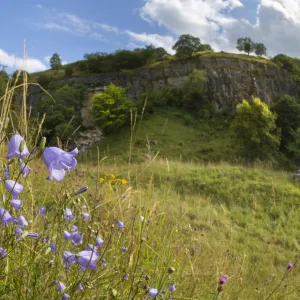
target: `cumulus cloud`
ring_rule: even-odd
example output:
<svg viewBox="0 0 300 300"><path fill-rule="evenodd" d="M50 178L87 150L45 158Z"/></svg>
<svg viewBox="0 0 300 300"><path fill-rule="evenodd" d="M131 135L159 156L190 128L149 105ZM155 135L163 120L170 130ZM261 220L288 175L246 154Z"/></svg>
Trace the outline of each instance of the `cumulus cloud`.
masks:
<svg viewBox="0 0 300 300"><path fill-rule="evenodd" d="M245 19L232 17L231 11L243 7L243 3L239 0L174 0L170 1L160 0L146 0L140 11L141 17L147 21L158 25L165 28L170 32L176 35L188 33L200 37L204 43L210 43L216 50L237 51L235 48L237 38L248 36L258 42L263 42L269 50L269 54L274 55L278 53L284 53L295 56L300 56L300 37L299 33L300 27L300 1L290 0L261 0L257 8L257 16L256 23L252 24Z"/></svg>
<svg viewBox="0 0 300 300"><path fill-rule="evenodd" d="M15 56L4 51L5 50L0 49L0 63L9 67L9 68L16 69L24 69L28 71L29 72L35 72L45 70L47 69L47 66L40 61L39 59L30 58L28 57L24 62L24 59L20 57Z"/></svg>
<svg viewBox="0 0 300 300"><path fill-rule="evenodd" d="M169 53L173 53L172 47L175 43L175 39L171 36L164 36L156 34L138 33L137 33L130 31L126 31L127 34L134 40L140 42L145 45L146 44L152 44L157 47L162 47L166 49Z"/></svg>

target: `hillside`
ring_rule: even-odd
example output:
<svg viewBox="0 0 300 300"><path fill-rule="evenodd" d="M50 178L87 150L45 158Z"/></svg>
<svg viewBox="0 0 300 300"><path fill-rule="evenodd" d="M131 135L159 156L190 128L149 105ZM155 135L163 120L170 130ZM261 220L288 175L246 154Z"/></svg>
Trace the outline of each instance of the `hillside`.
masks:
<svg viewBox="0 0 300 300"><path fill-rule="evenodd" d="M84 155L92 160L96 158L97 148L99 148L101 156L106 157L109 162L128 162L130 155L132 162L142 162L157 155L158 158L166 158L174 160L191 161L219 161L223 159L229 161L234 159L234 148L230 138L229 127L228 120L221 115L217 118L208 122L194 118L189 114L174 108L166 108L158 111L142 119L138 119L133 132L129 126L122 128L111 134L106 135L101 142L96 145Z"/></svg>

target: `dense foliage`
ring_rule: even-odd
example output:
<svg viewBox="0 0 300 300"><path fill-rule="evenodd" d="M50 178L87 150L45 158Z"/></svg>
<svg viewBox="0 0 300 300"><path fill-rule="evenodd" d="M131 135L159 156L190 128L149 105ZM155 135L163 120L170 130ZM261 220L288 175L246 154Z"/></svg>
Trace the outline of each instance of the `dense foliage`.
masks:
<svg viewBox="0 0 300 300"><path fill-rule="evenodd" d="M135 111L135 106L132 101L129 101L126 95L126 90L111 84L105 88L103 93L99 93L94 95L92 101L92 107L91 112L94 123L102 128L105 133L109 132L117 129L124 125L129 123L130 119L131 113Z"/></svg>
<svg viewBox="0 0 300 300"><path fill-rule="evenodd" d="M135 69L143 66L157 61L166 57L167 53L165 49L161 47L156 49L153 45L149 45L144 48L137 48L132 51L128 50L118 50L113 53L107 53L99 52L87 54L84 55L85 60L80 62L79 68L87 70L94 73L100 73L115 72L127 69Z"/></svg>
<svg viewBox="0 0 300 300"><path fill-rule="evenodd" d="M239 148L239 152L241 156L251 160L258 159L264 160L266 159L270 159L276 155L279 149L280 137L276 130L276 115L269 110L268 106L259 99L257 97L251 101L244 101L240 104L237 105L237 111L234 119L232 123L232 128L235 138L236 144Z"/></svg>
<svg viewBox="0 0 300 300"><path fill-rule="evenodd" d="M81 86L73 87L67 85L61 88L60 88L54 93L53 98L46 97L39 102L35 108L35 114L39 114L41 117L45 112L46 116L44 124L44 129L43 133L47 138L49 140L53 142L55 141L56 137L58 137L64 142L68 140L76 129L80 124L80 109L81 103L84 98L85 92L85 88Z"/></svg>
<svg viewBox="0 0 300 300"><path fill-rule="evenodd" d="M200 39L189 34L185 34L180 36L176 43L174 44L173 48L176 52L176 57L179 59L187 59L191 57L194 52L201 51L213 51L213 50L210 45L206 44L202 44Z"/></svg>
<svg viewBox="0 0 300 300"><path fill-rule="evenodd" d="M292 142L293 138L293 132L297 130L300 126L300 105L297 101L295 97L292 97L288 95L284 95L271 106L271 111L277 114L276 122L276 126L281 129L281 137L280 148L284 153L288 152L287 146Z"/></svg>
<svg viewBox="0 0 300 300"><path fill-rule="evenodd" d="M50 59L50 65L51 69L56 70L60 69L62 66L62 64L60 56L56 53L54 53L52 57Z"/></svg>
<svg viewBox="0 0 300 300"><path fill-rule="evenodd" d="M256 55L260 56L267 55L267 50L264 44L262 43L256 43L252 41L249 37L244 37L246 38L239 38L237 41L237 49L240 51L245 52L249 55L250 53L255 52Z"/></svg>
<svg viewBox="0 0 300 300"><path fill-rule="evenodd" d="M213 105L211 101L208 96L208 91L207 82L208 84L207 74L205 70L194 70L183 83L182 87L183 95L183 107L192 114L197 115L201 118L205 118L209 117L213 112Z"/></svg>

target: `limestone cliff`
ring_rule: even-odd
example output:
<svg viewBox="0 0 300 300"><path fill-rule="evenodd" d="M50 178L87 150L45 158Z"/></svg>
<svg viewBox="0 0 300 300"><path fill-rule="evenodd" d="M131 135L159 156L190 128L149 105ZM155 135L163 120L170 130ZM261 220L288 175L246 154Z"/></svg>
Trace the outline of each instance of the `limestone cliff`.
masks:
<svg viewBox="0 0 300 300"><path fill-rule="evenodd" d="M208 78L208 86L211 99L219 109L227 108L234 109L236 105L244 99L248 99L253 96L257 96L269 104L273 101L274 97L281 94L295 94L296 86L292 79L292 74L284 70L272 63L265 60L259 61L248 59L218 55L213 56L198 56L184 62L176 61L168 62L164 62L150 68L143 68L138 70L125 72L114 74L93 74L82 76L73 76L60 84L83 84L87 86L88 90L88 98L82 104L82 111L83 125L90 127L88 113L91 97L94 93L103 91L104 87L112 83L116 85L127 89L128 97L133 101L139 97L141 93L147 91L164 86L176 87L180 87L184 79L195 69L203 69L207 70ZM36 86L31 89L31 103L37 102L40 98L41 94L35 92Z"/></svg>

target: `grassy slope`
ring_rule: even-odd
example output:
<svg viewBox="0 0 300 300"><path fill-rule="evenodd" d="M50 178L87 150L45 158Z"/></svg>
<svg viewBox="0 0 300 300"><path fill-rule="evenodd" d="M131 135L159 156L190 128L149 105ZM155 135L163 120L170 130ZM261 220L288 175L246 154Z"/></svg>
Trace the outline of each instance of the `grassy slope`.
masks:
<svg viewBox="0 0 300 300"><path fill-rule="evenodd" d="M221 119L217 121L207 124L198 120L192 120L193 123L188 119L190 124L186 125L186 119L190 117L189 115L182 115L181 111L169 108L167 111L162 111L149 116L146 119L138 120L133 133L133 143L132 157L133 161L140 162L145 161L145 153L150 151L154 155L159 152L158 156L171 159L190 161L218 161L225 157L231 160L233 153L232 144L229 135L229 127L225 120ZM128 160L130 144L131 131L128 126L112 134L107 135L99 145L101 155L108 157L109 161L112 159L123 162ZM157 141L157 144L147 141L148 140ZM96 153L96 145L91 152Z"/></svg>
<svg viewBox="0 0 300 300"><path fill-rule="evenodd" d="M299 219L300 209L300 186L290 181L290 175L284 172L277 172L264 168L249 168L224 164L199 165L190 163L169 162L165 160L129 166L116 164L115 166L104 164L100 167L101 176L105 173L114 173L128 178L132 187L132 194L138 193L143 197L147 195L159 202L156 209L160 208L159 199L165 199L164 210L166 221L176 233L174 247L177 253L181 253L176 280L178 287L177 299L209 299L216 288L216 279L221 274L227 274L230 278L229 282L220 298L225 299L258 299L264 299L279 282L285 272L287 263L298 259L300 227ZM285 282L286 287L280 287L278 297L296 288L300 276L294 271ZM91 168L84 176L88 179L95 169ZM296 299L300 294L293 293L286 299ZM165 235L167 232L157 233L156 239L161 234Z"/></svg>

